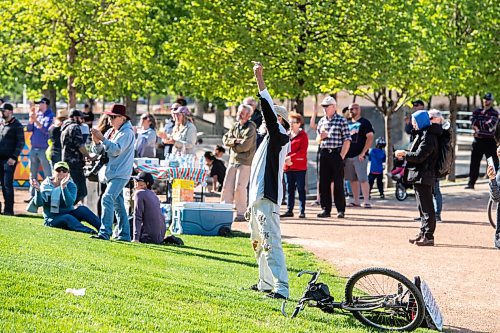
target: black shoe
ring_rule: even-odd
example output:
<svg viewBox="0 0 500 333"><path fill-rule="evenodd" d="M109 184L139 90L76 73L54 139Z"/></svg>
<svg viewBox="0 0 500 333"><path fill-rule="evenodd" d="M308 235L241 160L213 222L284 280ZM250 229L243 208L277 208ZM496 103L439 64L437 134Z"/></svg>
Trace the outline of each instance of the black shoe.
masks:
<svg viewBox="0 0 500 333"><path fill-rule="evenodd" d="M5 210L2 214L2 215L7 216L14 216L14 213L12 212L5 212Z"/></svg>
<svg viewBox="0 0 500 333"><path fill-rule="evenodd" d="M385 199L385 195L384 194L380 194L380 199Z"/></svg>
<svg viewBox="0 0 500 333"><path fill-rule="evenodd" d="M464 189L469 189L474 190L474 185L471 185L469 184L465 186Z"/></svg>
<svg viewBox="0 0 500 333"><path fill-rule="evenodd" d="M409 241L411 244L415 244L418 241L423 237L423 235L419 233L420 234L418 234L414 237L409 239Z"/></svg>
<svg viewBox="0 0 500 333"><path fill-rule="evenodd" d="M412 221L416 221L420 222L422 218L421 217L417 217L412 219L414 220Z"/></svg>
<svg viewBox="0 0 500 333"><path fill-rule="evenodd" d="M345 212L338 212L337 214L337 218L345 218Z"/></svg>
<svg viewBox="0 0 500 333"><path fill-rule="evenodd" d="M251 286L250 289L251 290L258 292L269 293L273 292L271 291L273 290L260 290L259 291L258 286L259 285L255 284Z"/></svg>
<svg viewBox="0 0 500 333"><path fill-rule="evenodd" d="M305 213L300 213L299 218L303 219L307 217L306 216Z"/></svg>
<svg viewBox="0 0 500 333"><path fill-rule="evenodd" d="M441 216L440 215L436 215L436 221L437 223L441 223L442 221Z"/></svg>
<svg viewBox="0 0 500 333"><path fill-rule="evenodd" d="M24 200L24 203L30 203L33 198L34 197L30 197L30 198Z"/></svg>
<svg viewBox="0 0 500 333"><path fill-rule="evenodd" d="M331 214L324 211L318 214L317 215L318 218L327 218L331 217Z"/></svg>
<svg viewBox="0 0 500 333"><path fill-rule="evenodd" d="M293 217L294 215L292 211L289 211L285 212L286 213L280 215L280 217Z"/></svg>
<svg viewBox="0 0 500 333"><path fill-rule="evenodd" d="M93 239L107 240L104 236L97 234L93 234L95 235L91 235L90 238Z"/></svg>
<svg viewBox="0 0 500 333"><path fill-rule="evenodd" d="M434 239L429 239L425 237L421 237L420 240L419 240L414 243L418 246L434 246Z"/></svg>
<svg viewBox="0 0 500 333"><path fill-rule="evenodd" d="M271 292L267 294L266 297L274 299L285 299L285 300L288 298L278 293L274 292Z"/></svg>

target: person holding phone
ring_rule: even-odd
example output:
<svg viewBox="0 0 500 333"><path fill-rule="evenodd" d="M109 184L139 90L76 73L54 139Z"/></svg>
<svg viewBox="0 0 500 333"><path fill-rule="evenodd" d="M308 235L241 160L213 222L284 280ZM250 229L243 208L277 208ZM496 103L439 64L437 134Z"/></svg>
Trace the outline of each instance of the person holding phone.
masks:
<svg viewBox="0 0 500 333"><path fill-rule="evenodd" d="M81 205L75 209L74 204L77 194L77 187L71 178L69 171L69 165L65 162L60 161L54 164L53 175L48 177L40 185L35 178L30 179L30 184L34 190L34 196L28 207L28 212L36 212L38 207L43 207L43 214L45 225L51 227L92 234L96 234L101 225L101 221L88 207ZM88 227L80 223L83 221L89 223L94 229Z"/></svg>
<svg viewBox="0 0 500 333"><path fill-rule="evenodd" d="M488 161L487 174L489 179L490 197L494 202L500 202L500 186L499 188L500 181L500 173L496 172L495 170L493 158L488 158L487 161ZM494 246L498 249L500 249L500 205L498 205L497 210L496 229L494 237ZM498 147L496 151L497 156L500 157L500 147Z"/></svg>

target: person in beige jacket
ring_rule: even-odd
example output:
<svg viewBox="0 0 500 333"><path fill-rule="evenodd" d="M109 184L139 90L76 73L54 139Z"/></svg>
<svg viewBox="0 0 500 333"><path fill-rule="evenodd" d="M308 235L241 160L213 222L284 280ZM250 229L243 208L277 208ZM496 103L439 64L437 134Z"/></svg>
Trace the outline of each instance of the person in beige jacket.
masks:
<svg viewBox="0 0 500 333"><path fill-rule="evenodd" d="M242 104L238 107L237 120L231 128L223 137L223 142L225 146L229 147L229 154L230 152L229 162L221 195L221 203L234 203L237 213L234 222L245 222L244 216L247 206L247 188L249 180L252 161L256 150L256 125L250 119L252 111L251 106Z"/></svg>

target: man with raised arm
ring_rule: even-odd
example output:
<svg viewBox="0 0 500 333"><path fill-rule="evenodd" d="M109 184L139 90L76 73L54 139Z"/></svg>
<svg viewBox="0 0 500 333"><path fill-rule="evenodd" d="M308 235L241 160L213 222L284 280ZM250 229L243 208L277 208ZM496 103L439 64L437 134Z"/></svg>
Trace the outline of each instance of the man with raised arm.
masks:
<svg viewBox="0 0 500 333"><path fill-rule="evenodd" d="M289 137L286 132L289 128L287 111L283 106L274 105L264 82L262 65L257 62L253 68L258 87L263 116L267 132L253 159L251 170L249 190L249 207L246 214L250 228L252 244L259 268L259 282L250 288L256 291L268 292L267 297L275 299L287 299L289 295L288 277L281 239L279 212L279 206L283 197L283 189L282 184L284 163L289 147Z"/></svg>

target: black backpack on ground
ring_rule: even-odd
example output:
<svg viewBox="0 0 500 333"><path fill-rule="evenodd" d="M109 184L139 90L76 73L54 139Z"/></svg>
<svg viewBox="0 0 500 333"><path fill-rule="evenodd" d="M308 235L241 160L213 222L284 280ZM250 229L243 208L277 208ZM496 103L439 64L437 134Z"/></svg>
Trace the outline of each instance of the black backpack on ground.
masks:
<svg viewBox="0 0 500 333"><path fill-rule="evenodd" d="M451 130L449 122L443 123L443 130L442 134L438 139L438 158L436 164L436 178L444 178L450 173L453 162L455 157L455 153L452 145L451 134Z"/></svg>

